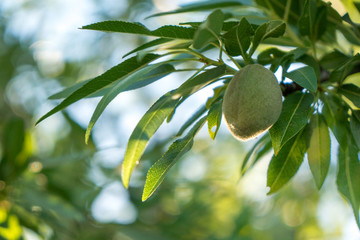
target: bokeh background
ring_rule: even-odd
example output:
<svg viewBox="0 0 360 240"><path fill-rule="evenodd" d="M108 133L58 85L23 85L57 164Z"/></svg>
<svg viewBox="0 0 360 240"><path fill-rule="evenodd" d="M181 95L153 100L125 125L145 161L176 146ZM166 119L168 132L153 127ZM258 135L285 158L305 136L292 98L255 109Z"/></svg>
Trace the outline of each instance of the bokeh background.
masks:
<svg viewBox="0 0 360 240"><path fill-rule="evenodd" d="M321 191L317 192L306 160L290 184L275 195L267 196L266 171L271 155L266 155L244 176L240 176L240 165L246 153L255 142L240 143L231 137L223 124L215 141L211 140L205 128L198 136L193 149L174 166L157 192L145 203L140 202L147 169L159 158L169 145L169 139L179 128L184 120L189 117L212 92L208 89L204 89L188 100L178 109L172 122L161 127L152 140L143 158L133 175L129 190L124 189L116 170L122 160L127 141L137 122L153 102L165 92L178 86L187 74L178 73L139 90L122 93L110 104L95 126L90 143L84 144L84 131L99 99L94 97L74 104L61 113L56 114L35 127L36 120L59 102L47 99L50 95L77 82L97 76L123 60L123 55L145 41L145 37L114 33L110 34L78 29L84 25L103 20L124 20L141 22L151 29L162 25L190 21L202 21L207 14L183 14L144 19L152 13L176 9L178 5L193 2L189 0L0 0L0 221L0 239L105 239L122 240L163 239L216 240L257 239L261 240L284 239L360 239L360 235L350 208L337 191L335 182L336 170L336 151L332 152L332 167Z"/></svg>

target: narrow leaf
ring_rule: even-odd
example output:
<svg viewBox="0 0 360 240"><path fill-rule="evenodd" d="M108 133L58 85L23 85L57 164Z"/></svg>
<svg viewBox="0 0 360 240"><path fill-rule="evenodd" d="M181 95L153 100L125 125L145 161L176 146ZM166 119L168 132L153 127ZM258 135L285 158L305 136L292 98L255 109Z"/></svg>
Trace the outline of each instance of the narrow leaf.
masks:
<svg viewBox="0 0 360 240"><path fill-rule="evenodd" d="M240 172L242 176L247 172L247 170L251 168L251 166L253 166L259 158L258 156L261 151L264 150L266 144L269 143L270 143L270 149L271 147L271 141L270 137L268 133L265 134L265 135L260 138L248 152L245 157L240 168Z"/></svg>
<svg viewBox="0 0 360 240"><path fill-rule="evenodd" d="M338 92L350 100L356 107L360 108L360 88L353 84L343 84L338 90Z"/></svg>
<svg viewBox="0 0 360 240"><path fill-rule="evenodd" d="M80 88L74 92L68 97L65 99L58 105L39 119L36 124L37 124L48 117L70 105L75 102L92 94L120 79L126 76L131 74L149 63L154 60L160 57L160 55L148 54L139 62L135 57L128 59L99 76L91 80L85 84Z"/></svg>
<svg viewBox="0 0 360 240"><path fill-rule="evenodd" d="M360 165L357 151L352 145L348 145L348 147L344 149L340 147L339 149L339 153L338 157L339 165L337 180L338 191L344 195L351 205L358 225L360 227L359 215L360 193Z"/></svg>
<svg viewBox="0 0 360 240"><path fill-rule="evenodd" d="M311 91L312 92L316 92L317 90L317 78L314 70L312 67L306 66L307 67L300 68L286 74L285 77L289 78L301 86Z"/></svg>
<svg viewBox="0 0 360 240"><path fill-rule="evenodd" d="M277 155L286 142L293 137L307 124L310 107L313 101L313 96L307 93L295 92L287 97L284 101L282 111L278 120L272 127L269 131L271 137L275 155Z"/></svg>
<svg viewBox="0 0 360 240"><path fill-rule="evenodd" d="M234 27L224 35L225 41L225 47L228 53L232 56L236 56L241 55L246 58L247 54L246 53L250 45L250 37L254 35L254 31L250 23L243 17L240 21L238 25Z"/></svg>
<svg viewBox="0 0 360 240"><path fill-rule="evenodd" d="M215 10L215 11L211 13L203 23L202 23L194 34L193 45L195 49L200 49L205 47L218 38L218 34L219 35L222 28L224 17L224 15L221 10Z"/></svg>
<svg viewBox="0 0 360 240"><path fill-rule="evenodd" d="M252 46L249 53L250 57L254 53L256 49L262 41L268 38L276 38L281 36L285 33L286 25L283 21L277 20L273 21L267 22L258 27L255 32L253 41Z"/></svg>
<svg viewBox="0 0 360 240"><path fill-rule="evenodd" d="M217 101L211 105L207 118L208 125L208 129L210 137L214 140L219 129L221 123L222 113L222 101Z"/></svg>
<svg viewBox="0 0 360 240"><path fill-rule="evenodd" d="M185 122L179 130L177 134L174 136L178 137L182 135L183 135L184 132L196 121L207 111L207 108L204 106L202 106L186 121Z"/></svg>
<svg viewBox="0 0 360 240"><path fill-rule="evenodd" d="M206 11L214 9L222 9L228 7L235 7L243 5L241 0L212 0L210 1L203 1L198 3L194 3L188 4L176 10L172 11L158 13L150 16L147 18L158 16L162 16L172 14L200 11Z"/></svg>
<svg viewBox="0 0 360 240"><path fill-rule="evenodd" d="M222 65L217 67L209 69L193 78L191 78L186 81L177 89L175 94L173 95L178 95L182 96L186 95L190 95L196 92L207 85L212 83L218 79L226 73L226 65Z"/></svg>
<svg viewBox="0 0 360 240"><path fill-rule="evenodd" d="M171 145L167 151L148 171L143 193L142 201L146 201L155 191L164 179L166 174L175 163L178 159L191 149L194 141L193 140L195 136L204 124L206 120L206 117L201 118L184 138L177 140Z"/></svg>
<svg viewBox="0 0 360 240"><path fill-rule="evenodd" d="M85 142L87 143L92 129L96 122L107 106L117 95L129 89L130 88L134 89L134 87L142 87L152 83L157 80L167 75L175 70L173 66L169 64L159 63L150 65L125 78L118 82L106 93L98 104L92 116L86 131L85 138Z"/></svg>
<svg viewBox="0 0 360 240"><path fill-rule="evenodd" d="M172 41L172 39L163 38L159 38L154 40L153 40L142 45L132 50L123 56L123 58L124 58L132 54L133 53L150 48L151 47L157 46Z"/></svg>
<svg viewBox="0 0 360 240"><path fill-rule="evenodd" d="M157 29L152 31L147 28L143 25L139 23L135 23L122 21L105 21L83 26L82 29L95 30L109 32L115 32L135 34L140 35L153 36L165 38L178 39L192 39L194 34L195 30L194 28L189 28L178 26L173 25L169 25L163 26Z"/></svg>
<svg viewBox="0 0 360 240"><path fill-rule="evenodd" d="M310 135L308 151L307 150L308 155L308 159L309 165L317 187L320 189L327 175L330 163L330 139L329 130L327 125L322 115L318 114L313 115L310 121Z"/></svg>
<svg viewBox="0 0 360 240"><path fill-rule="evenodd" d="M321 98L324 104L322 112L323 116L324 116L328 126L329 126L338 142L343 149L347 148L348 140L347 136L348 134L347 122L348 124L346 112L348 112L347 111L341 103L341 100L335 96L330 96L322 95Z"/></svg>
<svg viewBox="0 0 360 240"><path fill-rule="evenodd" d="M130 176L135 166L140 159L150 138L154 135L158 128L159 128L166 118L176 105L179 99L173 99L173 92L169 92L163 96L156 102L150 108L141 119L137 125L132 133L128 142L122 167L122 180L125 187L127 188L129 184Z"/></svg>
<svg viewBox="0 0 360 240"><path fill-rule="evenodd" d="M356 117L354 111L350 119L350 130L351 128L352 135L359 150L360 148L360 120Z"/></svg>
<svg viewBox="0 0 360 240"><path fill-rule="evenodd" d="M276 156L274 155L270 163L267 174L267 186L271 188L268 194L271 194L277 191L282 187L295 175L299 168L303 160L306 150L306 139L305 135L301 131L294 137L287 142Z"/></svg>

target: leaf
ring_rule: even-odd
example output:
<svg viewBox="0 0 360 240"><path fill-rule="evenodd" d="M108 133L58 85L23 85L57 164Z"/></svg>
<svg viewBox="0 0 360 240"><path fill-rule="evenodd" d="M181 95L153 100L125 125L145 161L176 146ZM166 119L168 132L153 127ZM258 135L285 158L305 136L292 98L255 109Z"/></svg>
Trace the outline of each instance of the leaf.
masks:
<svg viewBox="0 0 360 240"><path fill-rule="evenodd" d="M225 47L228 54L232 56L236 56L241 55L245 58L247 58L247 54L246 53L249 47L251 42L250 37L254 35L254 31L250 23L243 17L240 21L238 25L233 27L233 28L224 35L225 41Z"/></svg>
<svg viewBox="0 0 360 240"><path fill-rule="evenodd" d="M348 132L347 125L347 118L346 113L347 111L341 103L341 100L335 96L330 96L322 95L321 98L324 104L322 112L323 116L324 116L328 126L329 126L338 142L343 149L347 148L348 141L347 136Z"/></svg>
<svg viewBox="0 0 360 240"><path fill-rule="evenodd" d="M123 57L124 58L132 54L133 53L150 48L151 47L157 46L172 41L172 39L163 38L159 38L154 40L153 40L146 43L140 46L125 54Z"/></svg>
<svg viewBox="0 0 360 240"><path fill-rule="evenodd" d="M268 194L271 194L277 191L282 187L295 175L299 168L303 160L306 150L306 137L301 130L297 135L288 141L283 147L278 154L273 156L269 165L267 175L267 186L271 188Z"/></svg>
<svg viewBox="0 0 360 240"><path fill-rule="evenodd" d="M305 36L309 36L310 39L314 42L319 39L324 34L326 30L327 20L327 8L326 6L322 6L318 7L317 5L317 1L315 0L306 0L302 15L299 20L298 24L298 28L301 35Z"/></svg>
<svg viewBox="0 0 360 240"><path fill-rule="evenodd" d="M345 84L338 88L338 92L350 100L355 106L360 108L360 88L353 84Z"/></svg>
<svg viewBox="0 0 360 240"><path fill-rule="evenodd" d="M82 27L82 29L96 30L100 31L111 32L127 33L141 35L160 37L164 38L179 39L192 39L195 32L195 28L189 28L178 26L173 25L169 25L163 26L157 29L152 31L147 28L143 25L139 23L135 23L122 21L105 21L87 25Z"/></svg>
<svg viewBox="0 0 360 240"><path fill-rule="evenodd" d="M181 96L190 95L196 92L207 85L212 83L218 79L226 73L226 65L221 65L216 67L215 67L208 70L194 77L189 79L182 84L176 91L174 95L179 95Z"/></svg>
<svg viewBox="0 0 360 240"><path fill-rule="evenodd" d="M312 67L306 66L307 67L300 68L286 74L285 73L285 77L289 78L301 86L315 93L317 90L317 78L314 70Z"/></svg>
<svg viewBox="0 0 360 240"><path fill-rule="evenodd" d="M322 57L320 61L320 65L324 68L328 70L332 70L338 67L343 65L347 60L348 62L349 57L341 52L335 49L334 51L326 54Z"/></svg>
<svg viewBox="0 0 360 240"><path fill-rule="evenodd" d="M216 102L212 104L209 110L207 118L208 125L208 129L210 137L214 140L219 129L221 123L222 113L222 101L216 101Z"/></svg>
<svg viewBox="0 0 360 240"><path fill-rule="evenodd" d="M286 142L293 137L307 124L310 107L313 101L313 96L307 93L295 92L287 97L283 103L282 111L278 120L270 129L269 132L272 140L272 144L274 149L275 155L277 155Z"/></svg>
<svg viewBox="0 0 360 240"><path fill-rule="evenodd" d="M345 63L341 65L333 71L331 73L329 79L330 82L335 82L342 83L345 78L350 74L356 64L360 62L360 55L358 52L357 54L353 56L349 59Z"/></svg>
<svg viewBox="0 0 360 240"><path fill-rule="evenodd" d="M178 132L175 136L177 137L181 136L184 132L189 127L204 114L207 110L208 109L204 106L202 106L186 121L185 122L182 126Z"/></svg>
<svg viewBox="0 0 360 240"><path fill-rule="evenodd" d="M149 63L154 60L162 56L153 54L152 54L147 54L140 62L134 57L128 59L114 67L109 70L101 75L91 80L78 89L65 99L58 105L43 116L35 123L37 124L48 117L70 105L75 102L92 94L109 85L118 80L131 74Z"/></svg>
<svg viewBox="0 0 360 240"><path fill-rule="evenodd" d="M263 152L266 148L266 144L269 143L270 148L267 149L271 149L271 141L270 137L268 133L267 133L261 137L248 152L245 157L240 168L240 172L242 176L248 171L251 167L252 166L260 159L259 154Z"/></svg>
<svg viewBox="0 0 360 240"><path fill-rule="evenodd" d="M195 136L204 124L206 120L206 117L199 120L187 135L183 138L175 141L172 144L164 155L154 164L152 166L148 171L143 193L142 201L146 201L155 191L164 179L166 174L169 170L176 162L176 161L192 148L193 144L193 140Z"/></svg>
<svg viewBox="0 0 360 240"><path fill-rule="evenodd" d="M188 4L178 9L173 11L163 12L151 15L152 16L147 17L147 18L166 15L182 13L200 11L206 11L214 9L222 9L228 7L234 7L243 5L241 0L212 0L210 1L203 1L198 3L194 3Z"/></svg>
<svg viewBox="0 0 360 240"><path fill-rule="evenodd" d="M353 137L358 148L360 149L360 120L356 117L354 111L352 115L350 118L350 127L352 134ZM358 110L357 112L359 112Z"/></svg>
<svg viewBox="0 0 360 240"><path fill-rule="evenodd" d="M339 169L338 167L337 181L338 191L344 195L351 205L358 225L360 228L359 215L360 191L360 165L357 151L355 149L352 145L348 145L345 149L339 147L338 153Z"/></svg>
<svg viewBox="0 0 360 240"><path fill-rule="evenodd" d="M154 135L158 128L159 128L166 118L176 105L179 100L178 98L173 98L173 90L164 95L150 107L150 108L140 120L132 133L128 142L122 166L122 177L123 185L127 188L129 184L130 176L134 167L140 159L150 138Z"/></svg>
<svg viewBox="0 0 360 240"><path fill-rule="evenodd" d="M218 38L219 33L220 34L222 27L224 19L224 15L221 10L216 10L210 14L205 21L201 24L197 30L194 35L193 42L193 47L196 49L200 49L205 47Z"/></svg>
<svg viewBox="0 0 360 240"><path fill-rule="evenodd" d="M85 136L85 142L87 143L92 129L96 122L107 106L118 94L127 90L145 86L152 83L157 80L167 75L175 70L175 69L172 65L168 64L160 63L147 66L144 68L139 70L135 73L122 79L118 82L106 93L98 104L92 116L87 128Z"/></svg>
<svg viewBox="0 0 360 240"><path fill-rule="evenodd" d="M331 144L330 141L330 137L328 127L322 115L318 113L314 114L310 121L310 135L308 151L307 150L308 155L308 159L309 165L317 187L320 189L327 175L330 163L330 148Z"/></svg>
<svg viewBox="0 0 360 240"><path fill-rule="evenodd" d="M268 38L276 38L281 36L285 33L286 25L283 21L277 20L275 21L270 21L263 24L257 28L255 32L254 37L252 44L253 44L249 52L249 56L252 56L256 49L262 41Z"/></svg>

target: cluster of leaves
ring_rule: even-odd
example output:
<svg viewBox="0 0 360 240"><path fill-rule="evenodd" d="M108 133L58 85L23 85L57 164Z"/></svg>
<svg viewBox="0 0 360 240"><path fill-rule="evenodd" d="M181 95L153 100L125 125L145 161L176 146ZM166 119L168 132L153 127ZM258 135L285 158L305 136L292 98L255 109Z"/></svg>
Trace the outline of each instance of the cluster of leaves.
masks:
<svg viewBox="0 0 360 240"><path fill-rule="evenodd" d="M221 123L222 111L222 98L228 83L234 74L245 65L256 63L268 66L273 72L282 69L280 82L284 97L283 108L279 119L265 135L256 143L244 160L241 170L243 174L266 153L273 149L274 153L268 169L267 184L270 188L270 193L276 192L288 182L296 173L303 161L306 153L316 185L320 190L327 175L330 163L330 129L339 144L337 185L340 192L345 196L352 206L356 220L359 226L360 182L360 165L359 160L360 138L360 85L356 82L360 59L360 54L354 54L354 46L360 46L360 26L353 22L348 14L342 16L328 3L318 0L302 0L298 1L284 0L258 0L253 2L237 0L208 1L187 5L174 11L157 14L150 17L198 11L212 11L203 22L188 22L170 26L163 26L153 31L138 23L119 21L106 21L84 26L83 29L136 34L155 37L126 55L136 54L99 76L66 89L50 97L52 99L65 98L62 102L41 118L39 122L81 99L96 96L102 97L92 116L86 134L86 142L94 125L108 104L120 93L146 86L168 75L181 71L193 72L193 74L177 88L165 94L151 106L136 126L129 139L122 167L122 178L124 186L128 187L131 173L141 158L150 139L165 120L171 121L177 107L190 96L203 88L216 82L222 84L215 88L213 97L205 100L202 107L179 129L178 138L148 172L143 194L143 201L149 198L158 187L171 167L182 156L191 149L196 135L207 121L210 137L214 139ZM201 62L201 67L189 69L180 69L178 65L185 62ZM306 66L292 71L288 70L293 63L300 63ZM218 60L210 59L207 54L218 50ZM358 11L352 4L351 12Z"/></svg>

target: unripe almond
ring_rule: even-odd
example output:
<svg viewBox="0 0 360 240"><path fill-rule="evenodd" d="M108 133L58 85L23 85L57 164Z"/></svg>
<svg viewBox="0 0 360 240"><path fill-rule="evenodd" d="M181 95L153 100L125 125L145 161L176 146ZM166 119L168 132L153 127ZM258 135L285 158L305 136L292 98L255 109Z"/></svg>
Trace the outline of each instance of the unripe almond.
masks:
<svg viewBox="0 0 360 240"><path fill-rule="evenodd" d="M246 66L236 73L226 89L223 100L223 114L228 127L233 136L240 140L245 141L255 137L269 129L277 120L280 115L282 107L282 93L280 87L276 78L272 72L261 65L257 64L251 64Z"/></svg>

